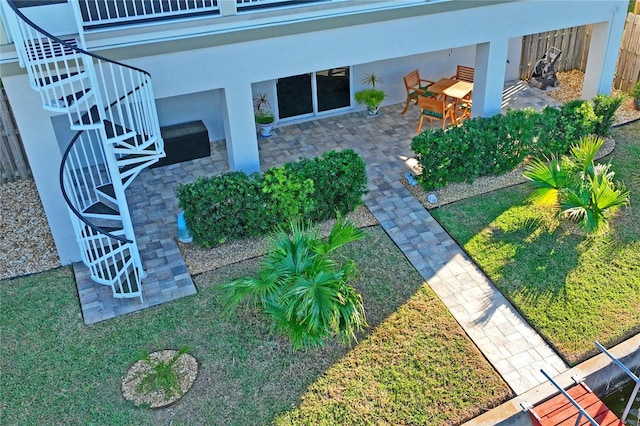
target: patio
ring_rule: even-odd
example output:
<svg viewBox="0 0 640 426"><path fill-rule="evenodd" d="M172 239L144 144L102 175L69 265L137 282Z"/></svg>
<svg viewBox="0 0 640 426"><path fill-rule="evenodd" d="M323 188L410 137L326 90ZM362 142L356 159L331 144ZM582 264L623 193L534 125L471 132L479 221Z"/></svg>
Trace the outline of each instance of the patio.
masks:
<svg viewBox="0 0 640 426"><path fill-rule="evenodd" d="M84 322L90 324L194 294L196 291L176 241L177 214L179 210L175 194L178 184L190 182L199 176L209 176L229 171L225 141L213 141L211 145L211 157L203 158L143 171L127 192L142 258L149 276L143 281L144 302L134 299L114 299L108 287L95 284L89 279L86 267L79 262L74 265ZM370 192L374 193L388 182L398 182L409 169L405 161L413 156L410 146L419 117L418 107L413 105L401 116L402 104L383 106L379 117L368 117L365 111L327 117L278 127L271 138L258 140L262 170L304 157L312 158L328 150L353 149L361 155L368 167ZM530 88L526 82L515 81L506 83L503 95L503 110L530 107L539 109L557 103L540 90ZM438 127L438 122L427 123L425 127Z"/></svg>

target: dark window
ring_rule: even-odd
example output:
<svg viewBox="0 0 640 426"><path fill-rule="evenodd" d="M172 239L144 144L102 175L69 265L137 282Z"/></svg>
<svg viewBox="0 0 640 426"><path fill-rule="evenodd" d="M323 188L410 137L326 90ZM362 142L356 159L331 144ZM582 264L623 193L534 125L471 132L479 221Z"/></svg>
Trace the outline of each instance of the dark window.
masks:
<svg viewBox="0 0 640 426"><path fill-rule="evenodd" d="M312 89L311 85L312 79L312 73L297 75L278 79L277 85L277 91L279 118L287 118L306 114L313 113L313 108Z"/></svg>

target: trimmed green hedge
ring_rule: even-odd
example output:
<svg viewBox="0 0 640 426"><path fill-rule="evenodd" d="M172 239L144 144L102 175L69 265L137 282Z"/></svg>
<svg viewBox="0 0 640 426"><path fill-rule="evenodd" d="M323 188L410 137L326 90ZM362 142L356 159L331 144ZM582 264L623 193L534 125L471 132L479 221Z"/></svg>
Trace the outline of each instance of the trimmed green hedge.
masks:
<svg viewBox="0 0 640 426"><path fill-rule="evenodd" d="M467 120L460 126L451 128L446 131L439 129L427 129L413 139L412 148L422 168L422 174L416 178L427 191L444 187L453 182L471 182L477 177L489 175L499 175L514 169L529 155L540 156L560 155L566 152L570 146L584 136L591 134L606 135L613 121L615 112L624 98L600 95L592 102L578 100L569 102L559 108L547 107L539 113L531 109L517 110L509 110L505 115L499 114L492 117Z"/></svg>
<svg viewBox="0 0 640 426"><path fill-rule="evenodd" d="M362 203L362 197L367 191L367 181L365 163L355 151L348 149L338 152L330 151L315 159L304 159L267 170L263 175L256 173L249 175L242 172L232 172L209 178L200 177L193 183L179 185L177 193L179 207L184 210L187 224L197 244L209 247L233 240L254 236L264 235L293 218L297 218L316 223L336 217L337 212L344 215L352 211Z"/></svg>

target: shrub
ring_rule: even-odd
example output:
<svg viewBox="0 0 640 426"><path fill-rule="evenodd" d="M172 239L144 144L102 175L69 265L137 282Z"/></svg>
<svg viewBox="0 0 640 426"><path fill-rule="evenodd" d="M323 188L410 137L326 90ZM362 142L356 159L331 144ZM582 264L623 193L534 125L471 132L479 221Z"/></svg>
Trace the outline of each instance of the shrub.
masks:
<svg viewBox="0 0 640 426"><path fill-rule="evenodd" d="M580 100L568 102L559 108L547 107L540 112L529 109L514 111L510 110L504 115L499 114L488 118L476 118L466 121L460 126L451 128L446 131L439 129L427 129L412 140L412 148L422 168L418 180L426 191L441 188L452 182L472 182L477 176L498 175L513 169L529 155L540 156L560 155L566 153L572 143L576 143L581 137L600 131L608 130L614 113L619 105L618 100L603 96L594 100L594 103Z"/></svg>
<svg viewBox="0 0 640 426"><path fill-rule="evenodd" d="M601 136L605 136L609 135L611 126L612 126L615 120L615 113L620 106L624 101L626 97L624 94L614 96L610 95L598 95L593 99L594 105L594 111L597 116L600 117L600 122L597 123L595 127L595 134Z"/></svg>
<svg viewBox="0 0 640 426"><path fill-rule="evenodd" d="M336 212L346 214L362 203L362 195L366 193L367 178L364 161L352 149L339 152L327 152L318 158L292 163L267 170L263 176L257 173L250 175L240 172L233 172L210 178L199 178L193 183L180 185L177 192L178 204L184 211L185 218L195 243L207 247L215 246L230 240L265 234L292 218L298 218L316 222L336 217Z"/></svg>
<svg viewBox="0 0 640 426"><path fill-rule="evenodd" d="M336 212L345 215L353 210L362 203L362 196L367 193L367 186L366 165L360 156L354 151L349 148L339 152L329 151L313 159L302 159L295 163L289 163L284 166L293 172L314 181L314 191L313 196L314 206L313 211L309 212L308 218L315 222L322 221L336 217Z"/></svg>
<svg viewBox="0 0 640 426"><path fill-rule="evenodd" d="M231 172L220 176L207 178L199 177L195 182L178 186L177 194L179 207L184 210L187 224L192 234L195 243L207 247L223 243L230 239L237 239L252 235L258 235L268 231L275 223L271 220L267 220L267 197L262 191L262 180L259 174L246 175L242 172Z"/></svg>
<svg viewBox="0 0 640 426"><path fill-rule="evenodd" d="M510 110L504 115L468 120L461 126L444 131L440 129L428 129L413 139L412 147L422 167L422 173L417 177L426 190L441 188L452 182L471 181L476 177L491 174L500 174L512 169L523 160L529 152L533 137L534 125L530 117L535 113L531 110L514 111Z"/></svg>
<svg viewBox="0 0 640 426"><path fill-rule="evenodd" d="M532 194L528 197L528 201L558 208L563 215L578 222L587 233L598 233L608 229L608 220L618 208L629 204L629 192L622 183L613 180L614 172L610 170L611 164L594 164L594 158L604 141L599 137L592 135L581 138L579 142L571 147L569 155L565 155L559 160L554 157L547 163L538 158L534 158L526 167L524 175L535 188Z"/></svg>
<svg viewBox="0 0 640 426"><path fill-rule="evenodd" d="M268 170L264 173L262 185L262 192L269 197L268 209L267 213L271 223L284 224L290 218L294 218L298 217L305 218L313 211L314 205L314 183L312 179L292 172L289 167L276 167Z"/></svg>
<svg viewBox="0 0 640 426"><path fill-rule="evenodd" d="M339 247L364 237L364 233L355 226L339 217L334 225L326 242L319 237L317 231L302 225L299 221L291 220L288 230L281 229L271 237L271 246L257 278L243 277L221 286L230 312L239 304L247 298L253 304L261 307L273 322L273 328L288 337L295 349L321 346L327 338L337 335L348 345L355 339L355 333L367 326L361 297L349 283L357 272L353 261L349 259L343 260L339 266L329 255Z"/></svg>

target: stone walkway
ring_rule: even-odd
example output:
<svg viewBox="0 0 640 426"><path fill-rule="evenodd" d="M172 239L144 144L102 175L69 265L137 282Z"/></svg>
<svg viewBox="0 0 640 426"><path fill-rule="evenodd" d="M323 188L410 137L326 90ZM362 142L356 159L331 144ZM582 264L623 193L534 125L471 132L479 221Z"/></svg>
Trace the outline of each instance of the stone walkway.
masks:
<svg viewBox="0 0 640 426"><path fill-rule="evenodd" d="M368 167L369 178L375 185L365 199L366 205L415 268L428 283L476 345L516 394L520 394L545 381L540 371L541 367L554 376L569 368L543 339L537 334L467 255L400 182L401 174L382 170L378 167Z"/></svg>
<svg viewBox="0 0 640 426"><path fill-rule="evenodd" d="M328 150L350 148L359 153L367 164L370 192L365 198L366 204L382 226L449 309L465 331L517 395L544 381L538 370L542 367L554 374L566 370L567 366L517 312L451 238L401 183L401 179L409 169L407 163L413 155L410 146L418 120L418 109L413 105L405 115L400 114L402 104L383 107L381 117L368 118L365 113L358 112L287 125L276 129L274 137L259 141L262 170L304 157L315 157ZM143 171L127 192L143 259L149 275L143 283L145 302L141 304L137 299L113 300L109 288L88 284L81 265L76 266L78 285L85 322L95 322L195 293L195 288L175 243L177 204L175 192L179 184L192 181L198 176L208 176L228 171L226 148L223 142L212 142L212 157ZM519 109L528 106L538 109L556 102L520 81L505 85L503 108Z"/></svg>

